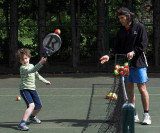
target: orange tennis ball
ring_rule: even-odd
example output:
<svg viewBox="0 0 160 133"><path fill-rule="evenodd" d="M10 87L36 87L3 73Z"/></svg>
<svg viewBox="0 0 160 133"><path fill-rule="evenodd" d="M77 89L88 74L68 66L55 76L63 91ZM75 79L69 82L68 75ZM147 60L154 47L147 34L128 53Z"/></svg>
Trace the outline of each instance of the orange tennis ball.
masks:
<svg viewBox="0 0 160 133"><path fill-rule="evenodd" d="M119 76L121 76L125 75L124 74L123 70L122 72L121 70L119 74L121 75Z"/></svg>
<svg viewBox="0 0 160 133"><path fill-rule="evenodd" d="M60 29L56 29L55 32L56 34L60 35L61 32Z"/></svg>

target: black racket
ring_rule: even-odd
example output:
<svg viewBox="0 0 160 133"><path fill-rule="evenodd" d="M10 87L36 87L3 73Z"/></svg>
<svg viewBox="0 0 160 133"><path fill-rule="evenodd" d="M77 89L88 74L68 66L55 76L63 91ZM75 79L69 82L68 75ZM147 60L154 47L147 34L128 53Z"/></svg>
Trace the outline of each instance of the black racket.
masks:
<svg viewBox="0 0 160 133"><path fill-rule="evenodd" d="M55 33L51 33L49 34L44 38L43 42L44 56L44 57L48 57L48 56L53 54L59 50L61 46L62 42L60 36Z"/></svg>

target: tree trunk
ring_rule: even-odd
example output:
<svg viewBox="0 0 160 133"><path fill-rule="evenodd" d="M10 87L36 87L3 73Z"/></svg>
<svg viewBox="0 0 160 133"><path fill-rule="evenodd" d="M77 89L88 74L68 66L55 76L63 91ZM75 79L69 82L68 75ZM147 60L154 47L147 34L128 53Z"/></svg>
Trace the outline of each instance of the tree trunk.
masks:
<svg viewBox="0 0 160 133"><path fill-rule="evenodd" d="M158 0L153 0L153 28L154 42L154 53L155 65L156 67L160 67L160 55L159 57L160 53L160 1Z"/></svg>
<svg viewBox="0 0 160 133"><path fill-rule="evenodd" d="M16 52L18 47L18 14L17 16L18 10L18 1L16 0L11 0L10 3L10 36L9 51L9 65L10 67L14 67L14 68L16 67L18 62L17 61L15 55Z"/></svg>
<svg viewBox="0 0 160 133"><path fill-rule="evenodd" d="M6 33L7 38L9 38L9 30L10 32L9 28L8 24L9 26L9 17L8 19L9 13L9 0L6 0L5 5L4 13L5 11L4 15L5 14L6 21L6 25L7 25L6 29L7 33L6 31L7 35Z"/></svg>
<svg viewBox="0 0 160 133"><path fill-rule="evenodd" d="M76 2L76 0L71 0L71 16L72 32L72 55L73 67L75 68L77 67L79 63L80 49L80 28L78 27L76 27L76 18L77 20L77 24L80 25L80 0L77 0L77 3ZM77 4L77 9L76 11L76 6Z"/></svg>
<svg viewBox="0 0 160 133"><path fill-rule="evenodd" d="M131 12L133 8L133 0L126 0L126 4L128 9L130 9Z"/></svg>
<svg viewBox="0 0 160 133"><path fill-rule="evenodd" d="M38 13L38 27L39 25L38 30L38 41L39 43L38 42L39 50L39 58L41 58L43 54L43 40L46 34L46 3L45 2L47 1L43 0L39 0L38 3L38 8L39 6Z"/></svg>
<svg viewBox="0 0 160 133"><path fill-rule="evenodd" d="M76 32L76 36L77 34L76 39L76 44L75 49L76 57L75 62L76 66L75 64L76 68L79 64L80 56L80 23L81 25L80 20L80 0L77 0L77 5L76 3L77 7L77 25L79 25L75 28L77 29Z"/></svg>
<svg viewBox="0 0 160 133"><path fill-rule="evenodd" d="M8 25L9 25L9 7L10 5L9 0L5 0L7 1L3 4L5 5L4 10L4 14L6 19L5 24L6 22L6 43L4 47L3 45L3 55L4 63L7 64L9 63L9 56L8 51L10 40L10 29Z"/></svg>
<svg viewBox="0 0 160 133"><path fill-rule="evenodd" d="M106 43L106 28L105 24L106 26L106 22L105 7L105 0L97 0L98 9L97 7L98 14L97 18L98 24L98 32L97 43L98 47L97 45L98 51L98 65L99 63L99 58L106 54L107 50L106 52L106 45L109 45L107 44Z"/></svg>

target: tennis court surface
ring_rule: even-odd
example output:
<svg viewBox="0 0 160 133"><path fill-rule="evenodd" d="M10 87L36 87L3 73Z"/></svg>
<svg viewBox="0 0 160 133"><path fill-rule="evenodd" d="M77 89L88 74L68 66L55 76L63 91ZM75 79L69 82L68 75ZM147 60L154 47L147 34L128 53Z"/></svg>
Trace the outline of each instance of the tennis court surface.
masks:
<svg viewBox="0 0 160 133"><path fill-rule="evenodd" d="M40 96L43 106L42 111L38 114L38 118L42 120L42 124L30 124L28 125L30 129L28 132L35 133L97 133L102 123L104 123L106 115L106 107L108 102L105 98L110 89L111 84L113 84L113 75L103 74L65 74L60 75L56 74L58 75L50 76L44 75L45 78L52 82L52 86L47 86L42 83L38 81L36 83L38 92ZM19 101L16 101L16 98L19 94L18 86L19 82L19 76L7 75L8 76L1 75L0 80L0 133L14 133L21 132L17 130L17 125L21 119L23 114L26 107L23 100ZM148 74L150 80L147 84L148 89L150 96L150 113L152 120L152 124L148 126L142 125L139 123L135 124L135 133L143 133L141 132L150 133L160 133L160 103L159 105L160 97L160 89L159 84L160 74ZM142 120L143 112L142 106L139 93L136 87L135 91L136 97L136 109L138 113L141 120Z"/></svg>

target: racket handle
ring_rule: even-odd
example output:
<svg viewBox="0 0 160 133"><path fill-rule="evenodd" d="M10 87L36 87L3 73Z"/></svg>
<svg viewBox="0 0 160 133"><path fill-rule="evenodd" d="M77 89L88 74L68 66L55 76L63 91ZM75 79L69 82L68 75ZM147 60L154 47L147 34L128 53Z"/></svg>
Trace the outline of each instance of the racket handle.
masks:
<svg viewBox="0 0 160 133"><path fill-rule="evenodd" d="M47 52L46 54L45 52L43 55L44 58L47 58L48 56Z"/></svg>

